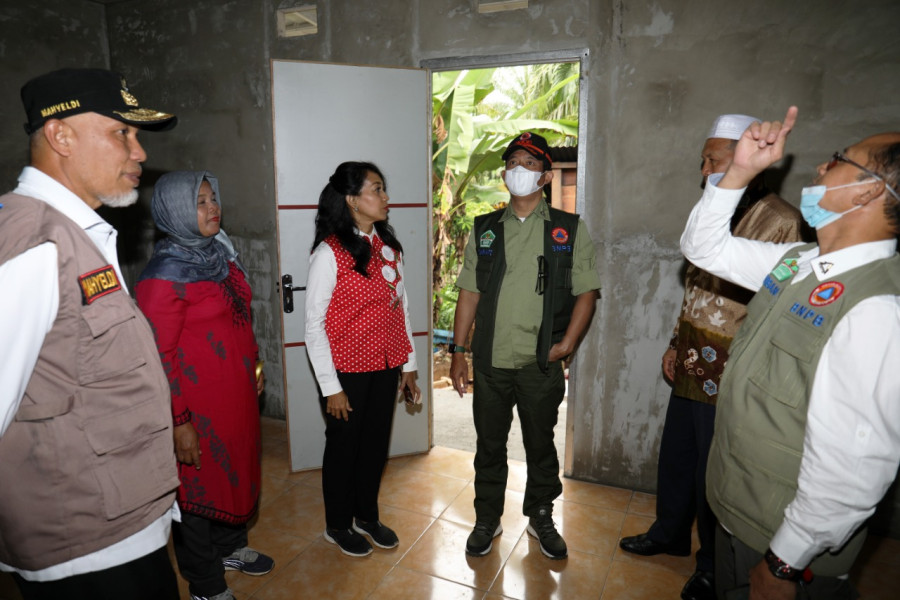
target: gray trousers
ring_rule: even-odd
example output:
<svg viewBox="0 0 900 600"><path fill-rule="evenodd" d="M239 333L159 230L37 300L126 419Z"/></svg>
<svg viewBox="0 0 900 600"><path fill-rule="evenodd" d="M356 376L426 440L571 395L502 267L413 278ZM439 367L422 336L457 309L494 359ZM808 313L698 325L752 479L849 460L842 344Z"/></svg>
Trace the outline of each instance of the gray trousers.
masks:
<svg viewBox="0 0 900 600"><path fill-rule="evenodd" d="M764 555L754 550L729 533L721 525L717 527L715 547L715 572L716 594L718 600L741 600L749 597L749 570L762 560ZM848 578L815 576L811 583L797 586L797 600L856 600L858 595Z"/></svg>

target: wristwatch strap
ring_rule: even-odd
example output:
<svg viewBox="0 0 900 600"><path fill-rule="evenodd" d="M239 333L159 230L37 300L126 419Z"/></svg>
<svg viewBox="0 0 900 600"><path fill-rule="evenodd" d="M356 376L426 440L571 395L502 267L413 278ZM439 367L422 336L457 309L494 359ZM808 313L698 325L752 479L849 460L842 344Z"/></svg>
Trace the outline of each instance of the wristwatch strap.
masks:
<svg viewBox="0 0 900 600"><path fill-rule="evenodd" d="M448 353L465 353L469 350L463 346L455 344L451 342L448 347Z"/></svg>

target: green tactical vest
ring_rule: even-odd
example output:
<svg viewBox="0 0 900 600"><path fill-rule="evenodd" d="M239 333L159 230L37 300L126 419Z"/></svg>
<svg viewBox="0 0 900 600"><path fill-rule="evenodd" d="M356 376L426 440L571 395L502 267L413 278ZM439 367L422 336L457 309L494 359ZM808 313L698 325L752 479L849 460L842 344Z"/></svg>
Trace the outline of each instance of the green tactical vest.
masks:
<svg viewBox="0 0 900 600"><path fill-rule="evenodd" d="M539 367L544 371L548 369L550 347L563 338L569 323L576 298L571 294L573 255L579 216L549 207L550 219L544 222L544 253L546 268L546 287L543 296L543 307L542 320L537 339L536 356ZM481 295L476 311L475 328L472 345L473 363L482 372L491 368L495 318L500 290L506 268L504 236L504 225L500 220L505 208L476 218L472 234L477 243L490 231L495 237L488 247L477 247L476 285ZM554 232L564 231L566 239L554 239Z"/></svg>
<svg viewBox="0 0 900 600"><path fill-rule="evenodd" d="M731 355L722 379L713 440L707 470L707 495L714 513L728 530L756 551L763 553L783 520L785 507L795 498L802 453L809 398L816 369L822 350L840 319L860 301L877 295L900 295L900 256L896 255L857 268L821 283L813 274L791 286L793 274L789 264L816 244L808 244L790 250L767 278L748 306L747 316L731 347ZM824 552L809 565L815 574L837 576L848 573L865 539L866 531L862 526L838 552Z"/></svg>

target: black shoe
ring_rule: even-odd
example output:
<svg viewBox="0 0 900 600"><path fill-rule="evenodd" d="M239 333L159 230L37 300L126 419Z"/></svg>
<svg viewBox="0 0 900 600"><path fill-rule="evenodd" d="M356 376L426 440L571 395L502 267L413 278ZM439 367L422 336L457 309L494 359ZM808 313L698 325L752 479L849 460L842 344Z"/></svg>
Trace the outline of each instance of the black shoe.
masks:
<svg viewBox="0 0 900 600"><path fill-rule="evenodd" d="M654 541L649 538L647 533L638 535L622 538L619 543L620 548L627 552L644 556L651 556L664 553L676 556L687 556L691 554L690 546L682 548L674 548L664 544Z"/></svg>
<svg viewBox="0 0 900 600"><path fill-rule="evenodd" d="M697 570L689 579L681 591L681 596L682 600L715 600L716 596L715 592L714 575L712 572Z"/></svg>
<svg viewBox="0 0 900 600"><path fill-rule="evenodd" d="M483 556L489 553L492 548L492 539L502 533L502 527L499 521L493 522L481 521L477 521L471 534L469 535L466 546L466 553L472 556Z"/></svg>
<svg viewBox="0 0 900 600"><path fill-rule="evenodd" d="M373 551L372 547L365 538L352 529L338 529L326 528L324 535L324 539L329 542L337 545L343 553L349 556L360 557L368 555Z"/></svg>
<svg viewBox="0 0 900 600"><path fill-rule="evenodd" d="M544 555L555 560L563 559L567 557L567 546L564 540L557 531L554 523L551 517L552 508L546 507L540 507L538 516L534 517L530 517L527 532L531 535L539 540L541 550Z"/></svg>
<svg viewBox="0 0 900 600"><path fill-rule="evenodd" d="M384 525L380 521L368 522L362 521L358 519L354 519L353 528L358 533L368 536L374 544L381 548L390 549L398 546L399 542L398 538L394 531Z"/></svg>

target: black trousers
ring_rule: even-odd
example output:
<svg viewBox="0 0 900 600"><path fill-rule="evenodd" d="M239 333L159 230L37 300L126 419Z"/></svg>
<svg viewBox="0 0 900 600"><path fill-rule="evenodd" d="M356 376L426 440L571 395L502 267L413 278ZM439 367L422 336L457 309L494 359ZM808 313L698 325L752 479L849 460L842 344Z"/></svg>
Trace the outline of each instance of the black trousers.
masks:
<svg viewBox="0 0 900 600"><path fill-rule="evenodd" d="M716 519L706 499L705 486L706 469L714 428L715 406L677 396L673 393L670 397L661 440L658 463L656 520L648 532L650 539L674 547L691 547L691 528L696 515L700 547L696 555L697 569L710 572L714 571L714 554Z"/></svg>
<svg viewBox="0 0 900 600"><path fill-rule="evenodd" d="M223 592L228 588L222 558L247 545L247 530L245 524L235 525L228 524L183 512L182 522L173 524L173 543L179 569L183 577L188 581L191 594L199 596L213 596Z"/></svg>
<svg viewBox="0 0 900 600"><path fill-rule="evenodd" d="M118 600L125 598L132 600L179 600L179 594L175 574L168 556L167 548L164 546L158 550L128 563L107 569L47 582L32 582L25 580L17 574L12 574L25 600Z"/></svg>
<svg viewBox="0 0 900 600"><path fill-rule="evenodd" d="M508 436L513 418L513 407L517 409L521 425L527 465L527 478L522 510L527 517L536 516L540 507L550 506L562 492L557 451L554 442L554 428L558 419L558 410L565 393L565 381L561 360L550 363L547 373L542 371L536 363L517 369L492 368L488 371L476 370L474 377L473 416L477 437L475 458L474 505L477 520L498 521L503 513L508 473L507 450Z"/></svg>
<svg viewBox="0 0 900 600"><path fill-rule="evenodd" d="M400 372L399 368L379 371L360 373L338 373L338 378L352 408L348 422L325 413L326 425L326 441L323 460L322 481L327 528L350 529L354 517L366 522L380 519L377 501L382 474L387 458ZM324 411L327 400L320 396L320 402Z"/></svg>

